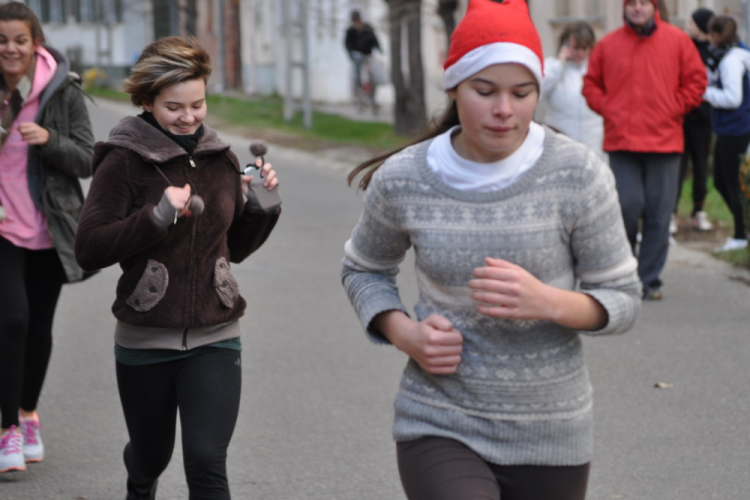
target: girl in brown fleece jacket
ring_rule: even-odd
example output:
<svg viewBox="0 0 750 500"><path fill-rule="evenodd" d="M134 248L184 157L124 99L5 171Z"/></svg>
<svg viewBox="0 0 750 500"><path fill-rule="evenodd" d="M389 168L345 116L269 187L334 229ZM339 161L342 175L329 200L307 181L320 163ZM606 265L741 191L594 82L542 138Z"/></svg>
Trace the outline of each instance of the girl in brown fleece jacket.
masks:
<svg viewBox="0 0 750 500"><path fill-rule="evenodd" d="M95 146L93 180L83 211L76 241L76 256L83 269L96 269L119 263L123 273L119 280L113 310L116 317L115 346L118 386L130 439L125 448L128 499L155 498L157 480L168 464L174 447L176 414L179 408L187 480L191 499L230 499L226 470L226 452L237 418L241 385L240 332L238 320L247 306L231 273L229 262L240 262L263 244L278 220L279 208L269 213L256 209L248 199L250 176L241 176L237 158L213 131L201 123L206 116L205 87L211 69L208 55L196 40L171 37L156 41L144 49L124 87L134 105L144 107L144 114L123 119L112 131L108 140ZM262 167L262 183L271 190L279 183L269 163Z"/></svg>

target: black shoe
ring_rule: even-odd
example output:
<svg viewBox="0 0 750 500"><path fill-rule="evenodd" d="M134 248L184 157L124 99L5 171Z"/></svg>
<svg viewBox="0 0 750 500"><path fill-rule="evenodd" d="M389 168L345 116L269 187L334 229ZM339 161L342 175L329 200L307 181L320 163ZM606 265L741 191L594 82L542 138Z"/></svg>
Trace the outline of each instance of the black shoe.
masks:
<svg viewBox="0 0 750 500"><path fill-rule="evenodd" d="M158 480L155 480L151 485L141 486L137 486L128 479L127 484L127 494L125 500L155 500Z"/></svg>
<svg viewBox="0 0 750 500"><path fill-rule="evenodd" d="M662 300L662 295L661 291L659 287L648 287L644 286L642 298L643 300L656 301Z"/></svg>

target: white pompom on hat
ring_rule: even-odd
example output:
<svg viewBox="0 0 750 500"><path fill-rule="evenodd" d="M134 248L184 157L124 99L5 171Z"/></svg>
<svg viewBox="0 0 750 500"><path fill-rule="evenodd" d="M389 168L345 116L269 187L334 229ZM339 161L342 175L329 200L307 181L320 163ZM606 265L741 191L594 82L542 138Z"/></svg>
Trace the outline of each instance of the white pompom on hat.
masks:
<svg viewBox="0 0 750 500"><path fill-rule="evenodd" d="M470 0L466 14L452 34L450 47L444 67L443 88L447 90L454 88L462 81L492 65L506 63L516 63L527 67L535 77L540 88L543 77L543 58L541 42L537 31L531 19L525 0Z"/></svg>

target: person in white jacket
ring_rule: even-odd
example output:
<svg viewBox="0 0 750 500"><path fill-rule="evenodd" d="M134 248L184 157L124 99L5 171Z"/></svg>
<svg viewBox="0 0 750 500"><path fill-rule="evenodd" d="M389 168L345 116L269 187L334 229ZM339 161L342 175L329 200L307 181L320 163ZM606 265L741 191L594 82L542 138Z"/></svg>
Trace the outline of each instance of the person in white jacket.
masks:
<svg viewBox="0 0 750 500"><path fill-rule="evenodd" d="M747 240L739 178L739 171L742 155L746 154L750 140L750 77L748 73L750 66L750 52L739 40L737 33L737 22L730 16L723 15L713 17L709 24L709 32L711 56L708 61L709 73L709 85L702 97L713 106L712 123L716 137L713 166L714 184L732 213L734 221L734 235L721 247L716 251L728 251L747 247Z"/></svg>
<svg viewBox="0 0 750 500"><path fill-rule="evenodd" d="M542 94L543 113L538 117L547 125L588 146L606 161L608 156L602 151L603 131L603 118L589 108L582 94L583 78L587 71L588 58L596 41L594 31L586 22L576 22L566 26L560 37L558 53L557 57L549 57L544 60L545 72Z"/></svg>

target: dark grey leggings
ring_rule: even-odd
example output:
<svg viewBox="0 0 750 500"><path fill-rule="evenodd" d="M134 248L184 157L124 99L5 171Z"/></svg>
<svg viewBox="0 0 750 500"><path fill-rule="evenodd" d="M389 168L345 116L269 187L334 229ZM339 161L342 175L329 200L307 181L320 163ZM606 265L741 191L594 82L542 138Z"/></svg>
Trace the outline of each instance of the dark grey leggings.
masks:
<svg viewBox="0 0 750 500"><path fill-rule="evenodd" d="M130 482L146 491L166 468L171 458L175 439L177 410L180 412L184 465L190 500L226 500L230 498L226 470L227 449L234 430L239 408L241 381L240 351L210 347L189 358L144 366L130 366L117 362L117 382L130 440L125 449L124 458Z"/></svg>
<svg viewBox="0 0 750 500"><path fill-rule="evenodd" d="M504 466L488 463L463 444L455 440L439 437L426 437L411 441L397 443L397 456L402 485L409 500L577 500L585 500L590 464L566 467L538 466Z"/></svg>

